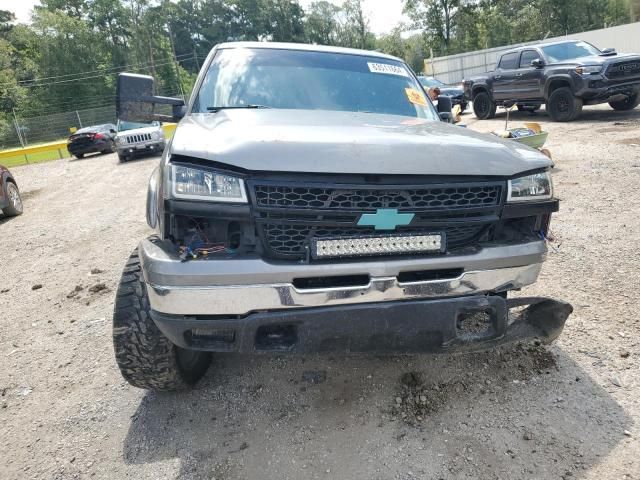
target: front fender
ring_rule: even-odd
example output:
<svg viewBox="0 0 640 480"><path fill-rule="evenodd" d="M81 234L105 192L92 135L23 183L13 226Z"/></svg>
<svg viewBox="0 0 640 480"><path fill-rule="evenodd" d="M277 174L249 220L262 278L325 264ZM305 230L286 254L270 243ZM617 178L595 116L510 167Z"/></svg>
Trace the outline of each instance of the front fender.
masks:
<svg viewBox="0 0 640 480"><path fill-rule="evenodd" d="M146 219L149 226L153 229L158 229L161 222L161 218L160 207L162 203L161 199L162 191L162 182L160 172L160 167L158 166L153 171L149 180L146 203Z"/></svg>
<svg viewBox="0 0 640 480"><path fill-rule="evenodd" d="M545 81L544 92L544 98L547 99L549 98L551 88L554 82L564 82L569 84L570 88L574 91L576 90L575 80L568 72L563 74L554 74L547 77Z"/></svg>

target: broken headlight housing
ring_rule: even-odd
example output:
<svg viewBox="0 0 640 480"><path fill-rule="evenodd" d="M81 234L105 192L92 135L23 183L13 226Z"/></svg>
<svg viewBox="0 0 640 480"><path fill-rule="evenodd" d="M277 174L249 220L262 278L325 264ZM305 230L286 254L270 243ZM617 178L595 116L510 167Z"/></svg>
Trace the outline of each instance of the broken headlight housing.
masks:
<svg viewBox="0 0 640 480"><path fill-rule="evenodd" d="M553 196L553 185L551 175L549 171L545 171L512 179L508 183L508 202L517 202L550 200Z"/></svg>
<svg viewBox="0 0 640 480"><path fill-rule="evenodd" d="M241 178L204 168L179 164L170 164L170 191L173 198L180 199L236 203L247 203L247 197L244 182Z"/></svg>

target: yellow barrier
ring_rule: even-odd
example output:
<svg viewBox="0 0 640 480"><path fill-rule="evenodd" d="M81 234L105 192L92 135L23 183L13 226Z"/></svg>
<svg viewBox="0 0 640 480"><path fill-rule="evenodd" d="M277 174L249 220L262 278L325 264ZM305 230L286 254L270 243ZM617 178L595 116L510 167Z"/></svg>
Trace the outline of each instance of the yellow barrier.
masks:
<svg viewBox="0 0 640 480"><path fill-rule="evenodd" d="M22 165L66 158L71 156L66 147L67 140L59 141L36 145L23 148L16 148L0 151L0 164L8 167L12 167ZM176 128L176 123L166 123L162 127L166 137L171 138Z"/></svg>

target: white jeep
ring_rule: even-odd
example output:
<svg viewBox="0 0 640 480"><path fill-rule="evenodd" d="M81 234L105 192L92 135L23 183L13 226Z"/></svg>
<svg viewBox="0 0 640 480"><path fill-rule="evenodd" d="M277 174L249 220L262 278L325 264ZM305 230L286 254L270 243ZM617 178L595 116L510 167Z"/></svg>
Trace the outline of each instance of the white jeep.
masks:
<svg viewBox="0 0 640 480"><path fill-rule="evenodd" d="M133 157L147 153L162 153L165 147L165 139L163 130L160 121L155 121L148 123L142 123L122 121L119 120L117 126L116 144L119 160L122 162L126 161Z"/></svg>

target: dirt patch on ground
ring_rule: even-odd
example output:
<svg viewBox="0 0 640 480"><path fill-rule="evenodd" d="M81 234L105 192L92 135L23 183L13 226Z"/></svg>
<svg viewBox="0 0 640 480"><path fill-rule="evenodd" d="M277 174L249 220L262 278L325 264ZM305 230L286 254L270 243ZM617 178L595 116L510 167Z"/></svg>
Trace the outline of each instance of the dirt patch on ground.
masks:
<svg viewBox="0 0 640 480"><path fill-rule="evenodd" d="M562 479L638 479L640 470L639 422L640 418L640 330L637 288L640 196L640 149L620 142L633 136L629 131L640 123L640 111L614 112L606 107L587 107L579 121L567 124L550 123L544 111L535 117L512 112L512 126L535 119L549 132L548 146L556 162L555 183L562 205L551 226L556 240L538 284L521 294L554 296L571 302L576 307L561 338L550 348L524 345L477 354L451 356L347 357L218 355L205 379L193 391L176 394L146 393L124 383L115 364L111 340L111 314L121 269L139 240L150 233L144 219L146 184L158 158L119 164L116 155L90 157L76 163L63 160L11 169L23 191L39 191L25 198L25 215L0 221L0 465L3 479L299 479ZM486 132L504 127L505 113L499 110L496 120L479 122L470 114L462 116L470 129ZM599 129L624 128L594 136Z"/></svg>

